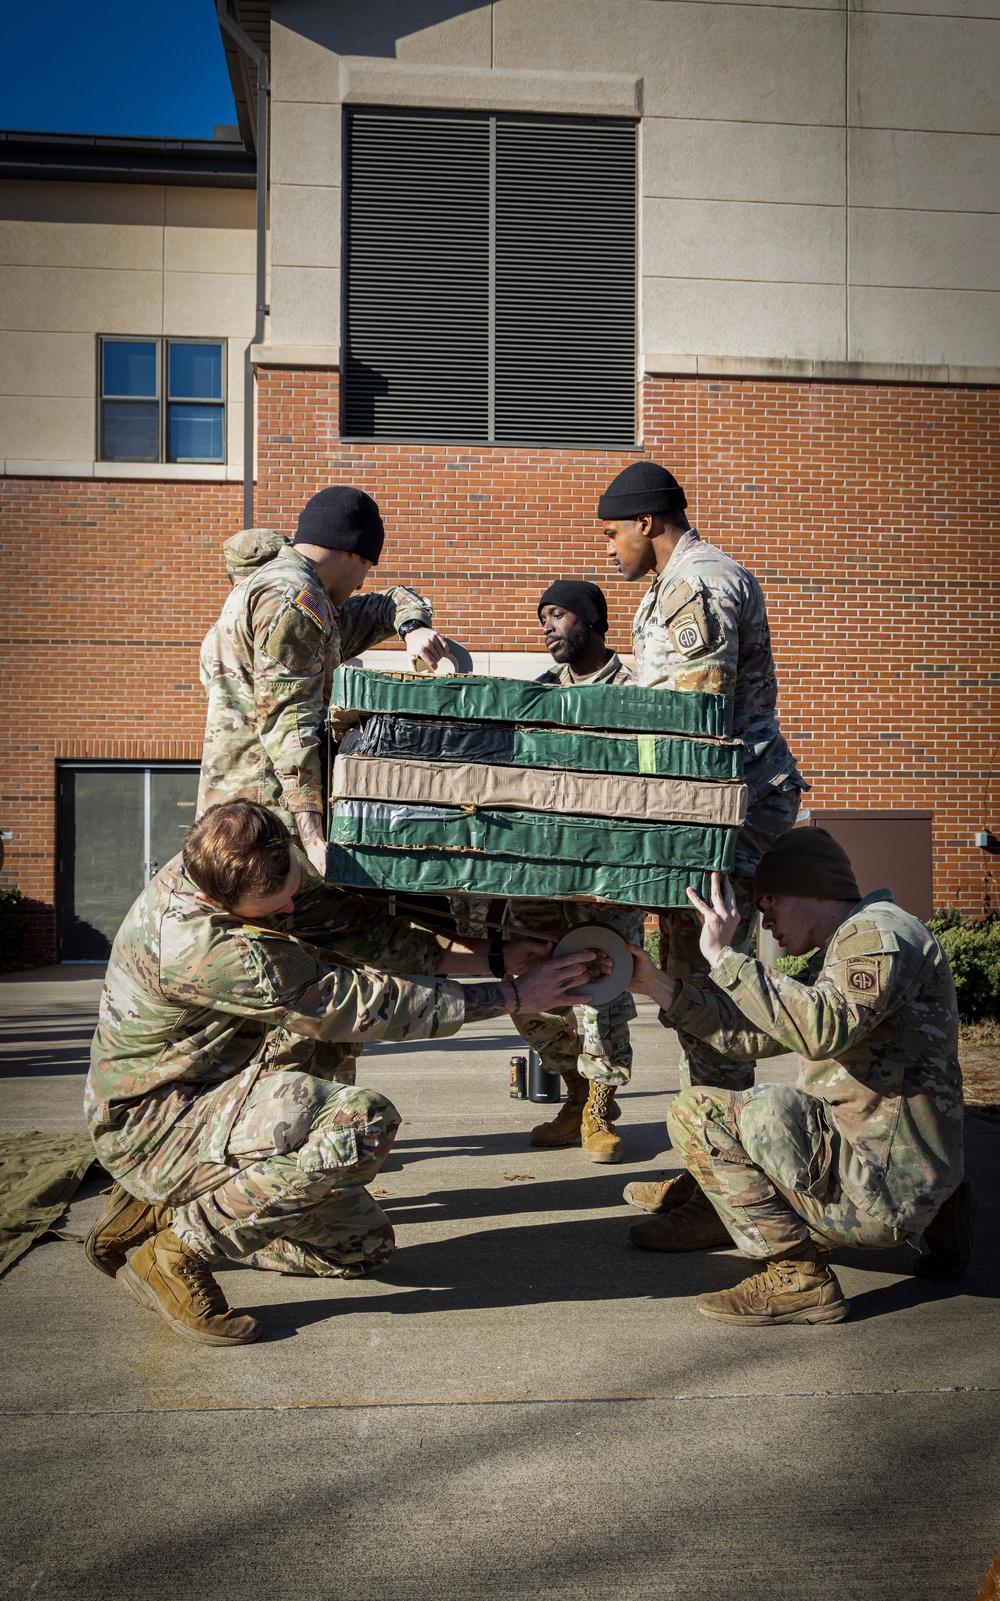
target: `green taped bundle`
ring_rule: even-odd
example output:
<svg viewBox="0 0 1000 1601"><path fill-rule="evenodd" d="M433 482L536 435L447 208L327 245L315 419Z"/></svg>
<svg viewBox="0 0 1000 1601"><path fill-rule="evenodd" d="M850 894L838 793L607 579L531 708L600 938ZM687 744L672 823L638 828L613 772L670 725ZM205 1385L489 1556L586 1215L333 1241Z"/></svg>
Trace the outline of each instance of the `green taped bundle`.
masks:
<svg viewBox="0 0 1000 1601"><path fill-rule="evenodd" d="M732 696L643 688L633 685L598 684L562 686L483 676L414 677L343 666L335 671L332 694L333 703L346 711L383 712L440 719L537 724L654 734L682 734L719 739L731 737L734 706Z"/></svg>
<svg viewBox="0 0 1000 1601"><path fill-rule="evenodd" d="M728 871L733 862L736 829L721 826L669 823L650 824L625 820L490 809L470 810L361 801L341 801L335 808L331 828L331 843L351 847L375 847L401 850L434 849L442 852L473 853L481 863L484 858L510 858L519 863L561 862L572 866L644 868L655 867Z"/></svg>
<svg viewBox="0 0 1000 1601"><path fill-rule="evenodd" d="M709 894L709 875L704 871L663 867L633 867L546 861L521 861L430 849L411 850L345 847L332 843L328 849L327 880L350 888L377 888L402 894L467 894L502 898L589 899L656 910L690 906L684 890L690 885L705 900Z"/></svg>
<svg viewBox="0 0 1000 1601"><path fill-rule="evenodd" d="M743 746L739 743L646 734L615 734L535 728L514 729L512 764L526 767L561 768L599 773L614 773L722 781L738 780L742 776Z"/></svg>

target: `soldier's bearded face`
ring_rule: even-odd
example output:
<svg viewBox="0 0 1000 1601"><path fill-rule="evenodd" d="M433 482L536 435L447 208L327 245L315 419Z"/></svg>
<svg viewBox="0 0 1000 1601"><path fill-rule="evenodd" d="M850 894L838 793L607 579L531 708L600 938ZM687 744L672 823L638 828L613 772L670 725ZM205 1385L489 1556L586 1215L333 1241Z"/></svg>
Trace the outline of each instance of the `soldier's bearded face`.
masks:
<svg viewBox="0 0 1000 1601"><path fill-rule="evenodd" d="M293 909L292 901L299 888L301 880L301 868L293 852L289 875L279 890L266 897L248 897L240 900L232 909L232 914L249 922L258 922L270 918L290 913Z"/></svg>
<svg viewBox="0 0 1000 1601"><path fill-rule="evenodd" d="M560 607L548 605L542 608L541 618L546 648L556 663L572 663L578 658L589 642L590 628L574 614Z"/></svg>
<svg viewBox="0 0 1000 1601"><path fill-rule="evenodd" d="M655 567L655 550L641 523L636 520L606 522L605 531L608 542L608 554L612 564L625 581L630 582L643 576Z"/></svg>

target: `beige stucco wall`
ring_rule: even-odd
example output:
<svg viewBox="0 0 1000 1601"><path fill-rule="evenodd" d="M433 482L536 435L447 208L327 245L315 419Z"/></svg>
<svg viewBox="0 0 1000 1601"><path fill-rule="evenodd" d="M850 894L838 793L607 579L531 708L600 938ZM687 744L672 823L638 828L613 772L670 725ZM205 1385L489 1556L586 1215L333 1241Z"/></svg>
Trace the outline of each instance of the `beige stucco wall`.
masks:
<svg viewBox="0 0 1000 1601"><path fill-rule="evenodd" d="M7 472L69 472L86 476L239 478L242 473L244 351L254 327L254 195L244 190L52 182L8 181L0 183L0 461ZM201 336L228 340L226 467L96 463L97 334Z"/></svg>
<svg viewBox="0 0 1000 1601"><path fill-rule="evenodd" d="M718 0L495 0L443 17L434 0L283 0L273 23L272 279L270 341L277 346L339 346L340 106L344 102L629 113L641 107L641 350L650 371L693 358L1000 368L1000 0L867 0L863 10L827 0L735 4Z"/></svg>

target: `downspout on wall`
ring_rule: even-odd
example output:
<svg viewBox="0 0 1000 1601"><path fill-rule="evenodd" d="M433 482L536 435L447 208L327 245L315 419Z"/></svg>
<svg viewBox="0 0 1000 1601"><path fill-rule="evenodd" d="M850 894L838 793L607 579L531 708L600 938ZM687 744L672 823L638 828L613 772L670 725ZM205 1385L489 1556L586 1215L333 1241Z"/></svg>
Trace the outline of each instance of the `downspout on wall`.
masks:
<svg viewBox="0 0 1000 1601"><path fill-rule="evenodd" d="M254 489L255 393L252 348L263 341L265 319L269 312L266 283L268 147L268 113L269 81L267 56L239 26L228 12L228 0L217 0L217 14L220 27L230 35L245 55L255 63L257 76L256 156L256 304L254 333L245 351L243 506L243 527L254 527Z"/></svg>

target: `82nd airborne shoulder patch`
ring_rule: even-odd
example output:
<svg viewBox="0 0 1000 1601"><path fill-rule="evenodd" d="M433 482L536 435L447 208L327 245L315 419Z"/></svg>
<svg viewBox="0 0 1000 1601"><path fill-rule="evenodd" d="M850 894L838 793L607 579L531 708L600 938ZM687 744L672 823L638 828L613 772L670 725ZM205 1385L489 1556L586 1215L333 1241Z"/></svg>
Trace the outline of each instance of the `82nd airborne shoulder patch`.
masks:
<svg viewBox="0 0 1000 1601"><path fill-rule="evenodd" d="M874 956L849 957L844 964L844 983L845 991L849 998L861 1004L872 1004L881 998L886 978L885 959Z"/></svg>

